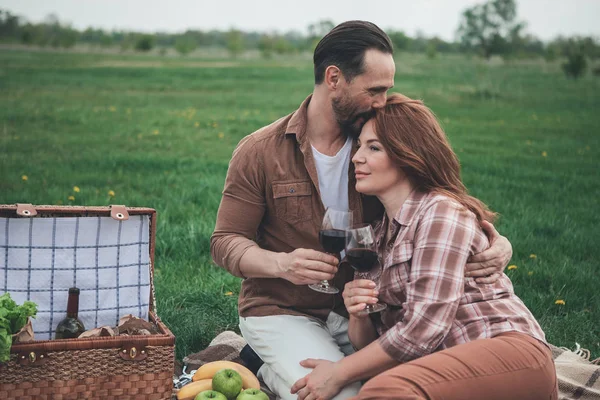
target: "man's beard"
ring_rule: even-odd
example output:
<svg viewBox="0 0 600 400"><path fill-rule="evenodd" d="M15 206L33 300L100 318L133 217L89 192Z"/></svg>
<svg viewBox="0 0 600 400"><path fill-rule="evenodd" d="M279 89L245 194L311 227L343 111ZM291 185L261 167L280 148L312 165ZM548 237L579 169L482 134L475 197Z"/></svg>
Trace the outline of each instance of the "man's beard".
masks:
<svg viewBox="0 0 600 400"><path fill-rule="evenodd" d="M356 138L360 135L362 128L367 121L375 115L375 110L371 109L367 111L360 111L357 106L352 103L351 100L346 97L332 99L332 106L336 120L343 134L347 135L353 138Z"/></svg>

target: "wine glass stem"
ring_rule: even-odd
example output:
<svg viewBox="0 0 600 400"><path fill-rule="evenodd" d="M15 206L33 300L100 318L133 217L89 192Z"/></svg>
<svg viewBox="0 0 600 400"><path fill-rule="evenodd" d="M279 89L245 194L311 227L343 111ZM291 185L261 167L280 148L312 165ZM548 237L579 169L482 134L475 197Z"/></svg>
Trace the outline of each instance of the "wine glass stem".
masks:
<svg viewBox="0 0 600 400"><path fill-rule="evenodd" d="M360 272L357 274L360 279L367 279L369 278L368 273L362 272ZM373 308L373 305L371 304L367 304L364 310L367 312L371 312Z"/></svg>

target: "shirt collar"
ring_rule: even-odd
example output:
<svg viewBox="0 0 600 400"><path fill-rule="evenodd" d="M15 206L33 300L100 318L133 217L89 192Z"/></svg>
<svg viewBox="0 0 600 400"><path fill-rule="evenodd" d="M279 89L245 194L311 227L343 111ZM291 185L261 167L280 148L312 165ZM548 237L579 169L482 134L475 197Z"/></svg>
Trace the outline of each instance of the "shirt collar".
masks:
<svg viewBox="0 0 600 400"><path fill-rule="evenodd" d="M301 143L306 133L307 124L308 120L308 106L312 97L312 94L305 99L298 109L294 113L290 119L288 123L286 128L285 135L295 135L298 142Z"/></svg>
<svg viewBox="0 0 600 400"><path fill-rule="evenodd" d="M409 195L394 218L397 223L404 226L410 226L418 212L423 201L427 195L427 193L414 189Z"/></svg>
<svg viewBox="0 0 600 400"><path fill-rule="evenodd" d="M392 230L391 237L394 238L398 233L400 226L409 226L413 221L417 215L420 208L428 193L414 189L409 195L392 221L392 228L388 225L389 223L387 213L384 212L382 220L376 227L382 238L385 233L383 229L385 226Z"/></svg>

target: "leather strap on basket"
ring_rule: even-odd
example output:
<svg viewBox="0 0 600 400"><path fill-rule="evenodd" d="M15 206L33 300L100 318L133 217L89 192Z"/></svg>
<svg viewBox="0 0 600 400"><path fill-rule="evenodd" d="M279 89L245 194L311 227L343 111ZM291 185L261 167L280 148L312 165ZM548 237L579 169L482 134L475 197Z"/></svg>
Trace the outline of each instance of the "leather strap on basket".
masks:
<svg viewBox="0 0 600 400"><path fill-rule="evenodd" d="M129 361L141 361L147 358L147 352L146 348L147 344L147 340L141 338L137 338L137 339L130 342L125 343L121 348L119 352L119 356L124 360Z"/></svg>
<svg viewBox="0 0 600 400"><path fill-rule="evenodd" d="M34 351L30 351L28 352L24 352L18 353L16 362L17 361L19 365L32 366L39 366L44 365L48 357L46 352Z"/></svg>
<svg viewBox="0 0 600 400"><path fill-rule="evenodd" d="M128 220L129 218L129 214L125 205L111 205L110 208L111 218L120 221Z"/></svg>
<svg viewBox="0 0 600 400"><path fill-rule="evenodd" d="M36 210L33 206L32 204L26 204L18 203L16 204L17 208L17 215L23 217L32 217L37 215L37 211Z"/></svg>

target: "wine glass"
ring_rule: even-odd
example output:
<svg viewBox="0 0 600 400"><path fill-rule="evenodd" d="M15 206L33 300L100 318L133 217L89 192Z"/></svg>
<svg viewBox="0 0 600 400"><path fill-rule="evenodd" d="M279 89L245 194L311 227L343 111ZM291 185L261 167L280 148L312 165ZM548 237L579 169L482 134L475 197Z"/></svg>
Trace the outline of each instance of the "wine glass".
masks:
<svg viewBox="0 0 600 400"><path fill-rule="evenodd" d="M355 270L359 279L369 279L368 273L379 261L375 236L372 226L368 224L363 224L354 227L348 231L350 236L346 246L346 259ZM361 315L365 315L379 312L387 308L387 304L378 302L374 304L367 304L366 308L357 313Z"/></svg>
<svg viewBox="0 0 600 400"><path fill-rule="evenodd" d="M349 237L348 230L352 225L352 212L347 210L339 210L332 208L327 208L324 216L319 234L319 240L321 245L325 252L339 256L339 253L345 249ZM330 285L326 279L316 284L309 285L310 288L316 291L329 294L339 293L339 289Z"/></svg>

